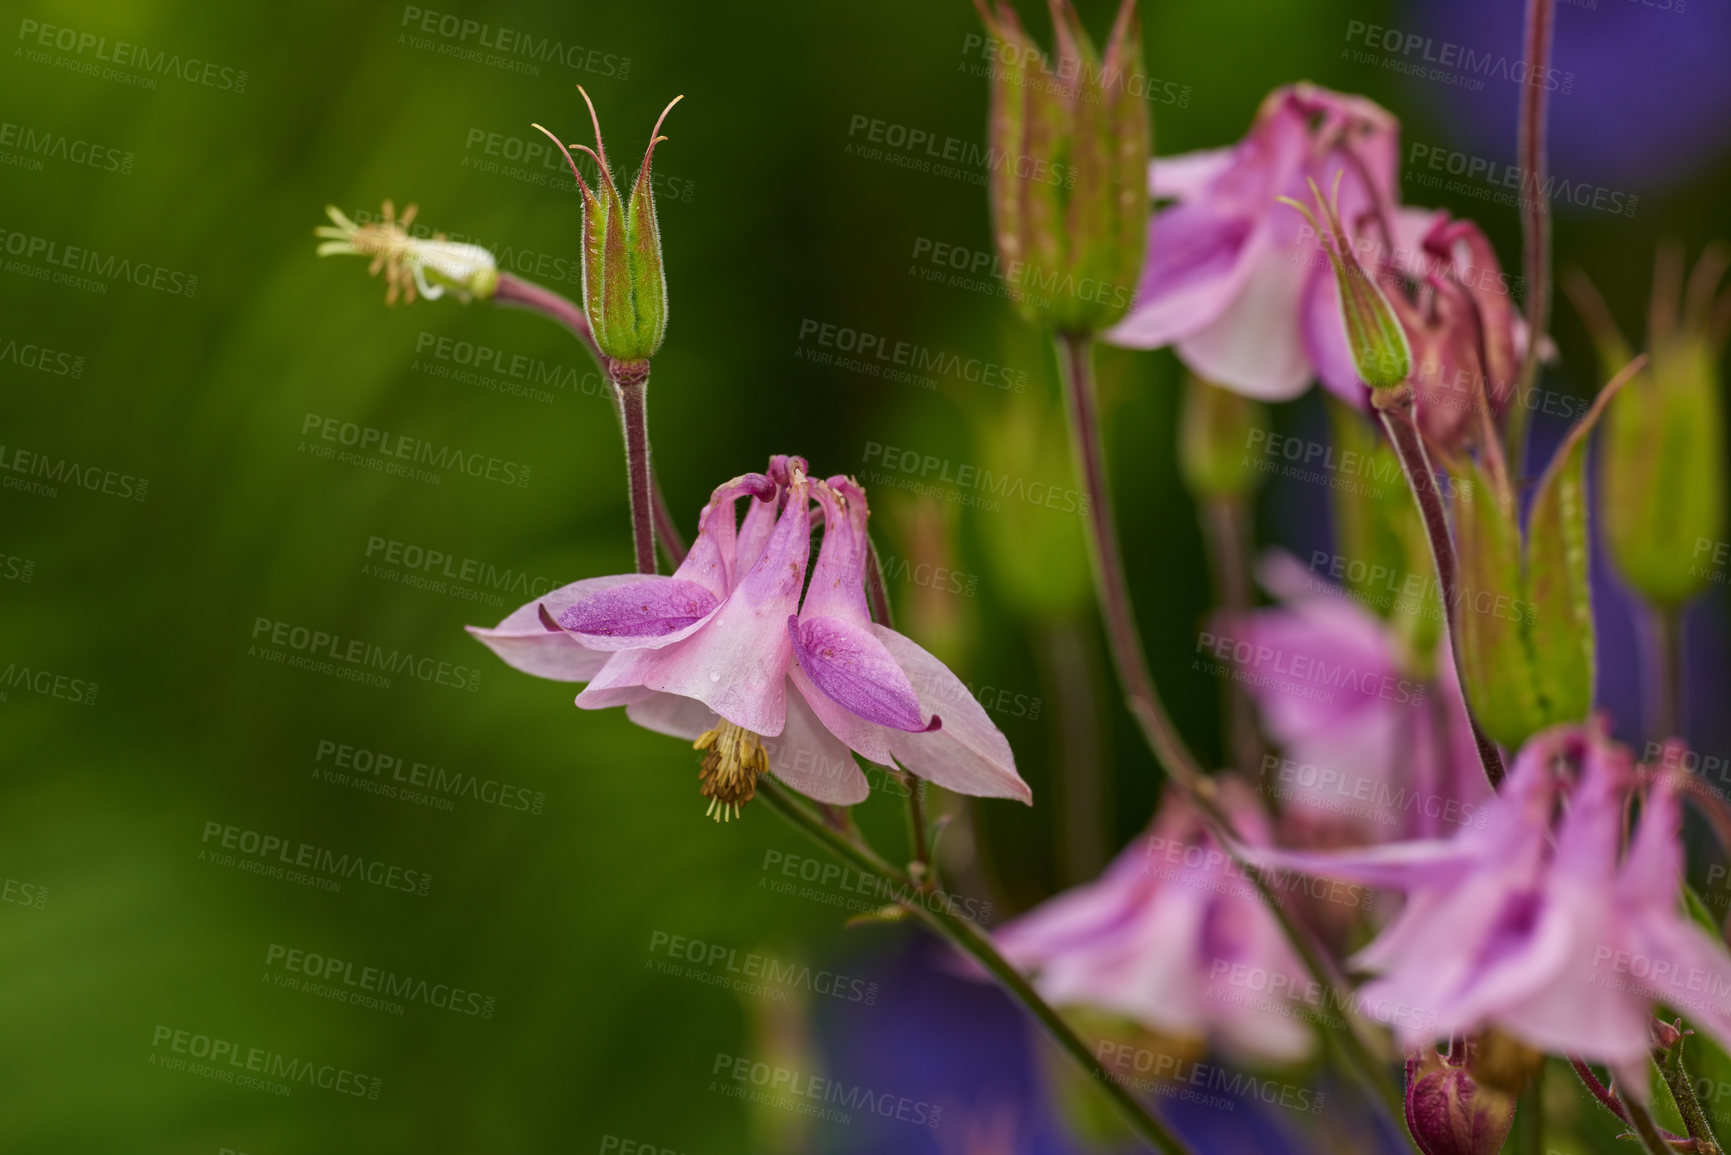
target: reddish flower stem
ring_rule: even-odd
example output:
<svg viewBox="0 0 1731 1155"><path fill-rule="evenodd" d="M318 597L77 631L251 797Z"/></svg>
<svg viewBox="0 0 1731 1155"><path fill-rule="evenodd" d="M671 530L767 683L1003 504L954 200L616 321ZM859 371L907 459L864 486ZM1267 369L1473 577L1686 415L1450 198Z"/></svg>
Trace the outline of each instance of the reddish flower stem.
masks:
<svg viewBox="0 0 1731 1155"><path fill-rule="evenodd" d="M1198 808L1215 839L1244 871L1309 974L1328 987L1341 1007L1353 1006L1344 981L1312 934L1285 910L1260 871L1244 862L1236 851L1244 841L1219 805L1217 790L1179 734L1159 698L1140 639L1118 539L1100 429L1090 339L1086 334L1058 333L1054 337L1069 419L1073 451L1088 504L1087 537L1106 636L1126 701L1153 753L1182 794ZM1348 1013L1345 1029L1336 1030L1318 1023L1319 1034L1335 1048L1396 1126L1403 1117L1403 1095L1364 1035L1360 1016Z"/></svg>
<svg viewBox="0 0 1731 1155"><path fill-rule="evenodd" d="M594 339L587 317L580 306L559 294L505 272L501 272L492 299L498 305L523 308L546 316L562 324L581 341L599 366L605 369L605 359Z"/></svg>
<svg viewBox="0 0 1731 1155"><path fill-rule="evenodd" d="M577 337L614 386L616 400L620 405L632 498L632 513L638 572L655 573L653 550L657 534L674 568L685 558L686 547L649 463L649 447L644 407L647 370L629 408L615 369L597 346L585 313L576 303L553 291L507 273L501 273L492 299L498 305L521 308L541 314L561 324ZM647 474L647 500L640 494L641 473ZM649 556L646 564L643 542L649 542ZM641 516L645 505L649 510L647 518Z"/></svg>
<svg viewBox="0 0 1731 1155"><path fill-rule="evenodd" d="M1651 1155L1670 1155L1671 1151L1694 1151L1696 1146L1692 1139L1671 1134L1657 1127L1645 1109L1636 1104L1633 1109L1613 1090L1601 1082L1582 1058L1570 1054L1567 1060L1588 1091L1597 1102L1620 1121L1631 1127Z"/></svg>
<svg viewBox="0 0 1731 1155"><path fill-rule="evenodd" d="M1457 589L1458 581L1457 559L1445 507L1413 412L1411 386L1403 385L1375 392L1373 398L1419 509L1439 579L1439 590L1457 675L1464 670L1460 648ZM1493 790L1499 788L1505 774L1501 751L1478 724L1463 683L1463 700L1481 763Z"/></svg>
<svg viewBox="0 0 1731 1155"><path fill-rule="evenodd" d="M1548 330L1550 302L1551 220L1545 192L1547 188L1546 126L1547 90L1541 83L1523 85L1518 130L1518 146L1523 170L1522 207L1524 312L1528 336L1514 402L1510 407L1506 431L1506 456L1513 476L1523 477L1528 408L1525 401L1537 382L1540 356ZM1555 0L1528 0L1526 8L1524 56L1531 76L1542 77L1549 73L1555 15Z"/></svg>
<svg viewBox="0 0 1731 1155"><path fill-rule="evenodd" d="M648 361L624 363L615 361L607 363L622 421L637 572L647 574L657 573L653 488L646 411L646 398L649 376Z"/></svg>

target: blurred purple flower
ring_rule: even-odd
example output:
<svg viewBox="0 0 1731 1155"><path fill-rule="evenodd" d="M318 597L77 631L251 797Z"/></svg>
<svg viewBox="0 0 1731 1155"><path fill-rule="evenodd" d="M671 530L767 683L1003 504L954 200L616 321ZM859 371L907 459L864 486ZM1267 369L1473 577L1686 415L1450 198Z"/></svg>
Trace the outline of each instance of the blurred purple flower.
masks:
<svg viewBox="0 0 1731 1155"><path fill-rule="evenodd" d="M1005 739L961 681L933 656L903 636L870 620L865 598L867 504L863 491L851 478L810 479L800 457L775 457L767 474L747 474L718 487L700 515L700 534L674 575L614 575L572 583L518 609L493 628L469 630L515 668L543 677L589 683L575 703L586 710L624 705L631 720L651 730L690 739L704 752L701 789L718 820L737 814L765 772L818 801L847 805L864 800L869 786L849 751L884 765L898 762L912 772L959 793L1030 800ZM814 496L826 524L823 543L806 591ZM736 502L754 498L742 524L736 521Z"/></svg>
<svg viewBox="0 0 1731 1155"><path fill-rule="evenodd" d="M1267 789L1283 803L1288 815L1309 824L1343 826L1368 842L1440 835L1457 826L1482 822L1491 791L1479 761L1447 646L1438 646L1433 676L1416 677L1403 642L1389 624L1284 553L1275 553L1261 567L1262 582L1284 604L1224 620L1218 633L1235 643L1234 655L1248 693L1258 705L1265 731L1284 752L1278 764L1270 760Z"/></svg>
<svg viewBox="0 0 1731 1155"><path fill-rule="evenodd" d="M1389 113L1369 101L1305 84L1278 88L1265 99L1247 137L1232 147L1155 160L1149 167L1152 195L1177 201L1156 213L1151 224L1149 250L1132 312L1106 335L1115 345L1151 349L1175 343L1178 356L1202 378L1251 396L1275 401L1303 392L1313 374L1301 331L1305 300L1333 281L1313 232L1298 213L1275 202L1278 196L1307 200L1311 181L1328 190L1341 177L1341 215L1351 221L1371 205L1392 199L1398 158L1398 124Z"/></svg>
<svg viewBox="0 0 1731 1155"><path fill-rule="evenodd" d="M1214 1042L1237 1056L1279 1062L1301 1058L1309 1052L1313 1035L1292 998L1311 989L1304 970L1252 884L1208 834L1194 808L1170 793L1150 832L1127 847L1099 879L1059 895L1000 929L993 937L1009 962L1031 973L1038 992L1055 1006L1089 1008L1124 1018L1159 1036L1182 1043ZM1246 787L1222 779L1221 802L1242 835L1259 845L1270 839L1266 819Z"/></svg>
<svg viewBox="0 0 1731 1155"><path fill-rule="evenodd" d="M1598 725L1556 727L1535 737L1523 749L1482 827L1468 827L1449 840L1412 841L1344 852L1272 852L1246 848L1252 859L1319 875L1402 889L1408 896L1402 912L1353 962L1378 976L1359 992L1365 1010L1393 1026L1409 1048L1494 1027L1542 1052L1576 1054L1609 1066L1626 1092L1645 1097L1653 1004L1664 1001L1724 1044L1731 1043L1731 958L1721 943L1678 910L1682 860L1677 777L1655 773L1644 791L1627 748L1609 742ZM1637 797L1642 803L1638 824L1624 852L1624 813Z"/></svg>

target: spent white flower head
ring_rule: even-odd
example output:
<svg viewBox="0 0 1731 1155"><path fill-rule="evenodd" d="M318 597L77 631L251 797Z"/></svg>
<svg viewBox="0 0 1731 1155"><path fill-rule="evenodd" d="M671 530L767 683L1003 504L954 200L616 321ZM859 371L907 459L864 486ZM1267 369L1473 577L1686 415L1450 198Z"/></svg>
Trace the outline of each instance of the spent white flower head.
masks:
<svg viewBox="0 0 1731 1155"><path fill-rule="evenodd" d="M418 207L410 204L399 219L390 200L384 201L380 220L359 226L335 206L326 206L332 225L315 228L315 235L325 239L317 248L318 255L363 255L373 257L368 274L376 275L383 271L387 282L387 304L395 304L399 297L411 304L417 295L438 300L449 289L465 302L474 297L489 299L495 290L499 276L493 255L482 246L448 241L441 233L429 238L415 238L409 231Z"/></svg>

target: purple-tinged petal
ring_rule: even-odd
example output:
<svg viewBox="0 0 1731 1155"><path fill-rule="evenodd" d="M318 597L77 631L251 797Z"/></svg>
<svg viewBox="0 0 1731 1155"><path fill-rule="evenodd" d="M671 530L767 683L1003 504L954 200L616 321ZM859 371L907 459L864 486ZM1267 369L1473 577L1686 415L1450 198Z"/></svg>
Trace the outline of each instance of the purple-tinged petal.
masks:
<svg viewBox="0 0 1731 1155"><path fill-rule="evenodd" d="M900 665L917 694L921 710L942 717L942 729L926 733L889 732L889 746L897 761L912 773L953 791L984 797L1009 797L1031 804L1031 791L1016 773L1011 746L967 688L942 662L893 629L873 624L872 631Z"/></svg>
<svg viewBox="0 0 1731 1155"><path fill-rule="evenodd" d="M1300 394L1308 387L1313 372L1304 352L1298 310L1312 269L1305 255L1316 246L1314 239L1301 242L1297 226L1281 221L1266 244L1258 247L1254 264L1232 304L1211 323L1177 341L1177 353L1186 364L1204 378L1251 397L1271 401L1287 400Z"/></svg>
<svg viewBox="0 0 1731 1155"><path fill-rule="evenodd" d="M605 590L643 580L640 574L624 574L591 578L566 585L516 609L493 628L469 626L468 631L512 667L533 675L561 681L580 682L593 678L611 655L591 648L570 634L548 629L541 618L542 608L555 617L576 602Z"/></svg>
<svg viewBox="0 0 1731 1155"><path fill-rule="evenodd" d="M992 938L1005 958L1020 969L1038 971L1049 957L1102 944L1121 932L1144 905L1152 901L1161 884L1146 854L1141 852L1149 840L1144 836L1137 839L1118 855L1098 879L1063 892L995 931Z"/></svg>
<svg viewBox="0 0 1731 1155"><path fill-rule="evenodd" d="M853 805L865 800L870 792L869 782L846 746L836 739L817 718L798 694L788 696L785 725L780 735L764 740L772 775L790 788L814 800L835 805Z"/></svg>
<svg viewBox="0 0 1731 1155"><path fill-rule="evenodd" d="M1478 978L1471 1006L1494 1018L1536 1049L1577 1054L1612 1065L1641 1059L1650 1047L1649 1025L1651 1014L1649 1001L1637 982L1619 981L1594 962L1595 948L1622 938L1616 913L1597 890L1571 882L1551 889L1545 914L1526 949Z"/></svg>
<svg viewBox="0 0 1731 1155"><path fill-rule="evenodd" d="M604 709L639 702L653 692L644 687L643 679L660 655L660 650L641 648L614 651L603 666L590 678L588 686L575 698L575 706L584 709Z"/></svg>
<svg viewBox="0 0 1731 1155"><path fill-rule="evenodd" d="M887 766L894 762L888 743L889 729L867 720L845 708L816 686L797 662L789 668L789 678L796 692L794 696L805 704L828 731L855 753L875 764Z"/></svg>
<svg viewBox="0 0 1731 1155"><path fill-rule="evenodd" d="M737 516L737 503L740 498L750 496L759 499L751 502L753 510L776 494L775 483L764 475L752 473L740 476L716 488L700 513L698 535L686 557L673 576L679 579L699 584L710 591L719 603L733 587L739 574Z"/></svg>
<svg viewBox="0 0 1731 1155"><path fill-rule="evenodd" d="M831 617L818 617L802 621L790 617L787 630L800 668L817 689L850 712L867 721L896 730L920 733L936 726L922 718L919 701L903 669L866 625L858 625Z"/></svg>
<svg viewBox="0 0 1731 1155"><path fill-rule="evenodd" d="M1149 192L1153 198L1185 200L1201 195L1214 180L1223 174L1233 161L1236 151L1232 146L1155 158L1149 164Z"/></svg>
<svg viewBox="0 0 1731 1155"><path fill-rule="evenodd" d="M697 699L740 727L764 737L780 734L785 719L787 674L793 656L785 621L796 612L805 578L810 545L809 492L804 474L795 472L786 502L761 556L721 606L695 634L657 651L644 667L619 671L647 688Z"/></svg>
<svg viewBox="0 0 1731 1155"><path fill-rule="evenodd" d="M1673 909L1677 901L1683 872L1683 854L1681 841L1682 817L1675 772L1661 773L1646 794L1640 817L1618 879L1617 887L1621 900L1634 906L1661 911Z"/></svg>
<svg viewBox="0 0 1731 1155"><path fill-rule="evenodd" d="M557 616L558 625L591 649L619 650L643 647L660 648L685 637L697 629L720 604L718 596L703 584L674 577L651 576L596 592L572 604Z"/></svg>
<svg viewBox="0 0 1731 1155"><path fill-rule="evenodd" d="M1108 342L1125 347L1148 349L1163 347L1216 321L1234 303L1254 269L1256 223L1241 214L1224 212L1207 202L1175 205L1156 214L1149 228L1157 240L1139 281L1135 308L1105 335Z"/></svg>
<svg viewBox="0 0 1731 1155"><path fill-rule="evenodd" d="M825 529L824 538L799 615L802 621L823 615L862 625L871 620L865 594L865 572L869 551L867 524L869 513L865 492L853 479L838 475L813 484L813 496L822 509Z"/></svg>

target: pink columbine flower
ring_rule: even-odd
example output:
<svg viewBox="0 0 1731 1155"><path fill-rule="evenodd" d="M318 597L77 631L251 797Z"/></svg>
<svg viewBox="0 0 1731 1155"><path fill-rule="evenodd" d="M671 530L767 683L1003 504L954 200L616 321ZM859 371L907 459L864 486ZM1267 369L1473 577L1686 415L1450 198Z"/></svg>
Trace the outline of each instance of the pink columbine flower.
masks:
<svg viewBox="0 0 1731 1155"><path fill-rule="evenodd" d="M1348 243L1381 285L1406 334L1412 353L1411 377L1418 419L1430 441L1454 448L1472 439L1483 426L1480 413L1498 414L1507 406L1514 388L1525 343L1525 327L1514 305L1514 286L1482 231L1472 221L1452 219L1446 211L1389 206L1383 214L1365 216ZM1368 409L1369 391L1359 377L1343 330L1339 292L1333 285L1321 284L1305 301L1302 327L1306 352L1324 386L1351 404Z"/></svg>
<svg viewBox="0 0 1731 1155"><path fill-rule="evenodd" d="M1664 1002L1725 1045L1731 1044L1731 957L1719 940L1682 914L1679 905L1682 858L1677 773L1639 773L1627 748L1612 743L1598 725L1554 727L1527 742L1481 827L1467 827L1451 839L1395 843L1356 851L1304 853L1245 850L1250 858L1315 874L1401 889L1407 896L1403 912L1354 959L1354 966L1377 976L1359 992L1366 1011L1394 1026L1408 1048L1495 1027L1538 1051L1576 1055L1610 1066L1624 1092L1646 1099L1653 1004ZM1625 839L1625 817L1634 799L1641 809L1631 837Z"/></svg>
<svg viewBox="0 0 1731 1155"><path fill-rule="evenodd" d="M1007 960L1029 973L1040 994L1055 1006L1093 1009L1124 1018L1165 1039L1217 1043L1239 1057L1280 1062L1301 1058L1309 1052L1313 1033L1303 1020L1301 999L1313 986L1254 887L1208 834L1193 807L1169 793L1149 834L1132 842L1096 881L1067 891L996 931L994 938ZM1266 819L1246 787L1223 779L1221 801L1243 837L1262 845L1269 837Z"/></svg>
<svg viewBox="0 0 1731 1155"><path fill-rule="evenodd" d="M700 515L698 538L672 577L625 574L578 581L516 610L494 628L470 630L508 663L536 676L589 683L575 703L586 710L624 705L629 718L648 729L689 739L702 751L701 791L718 821L737 815L765 772L818 801L853 805L868 796L868 782L849 752L904 769L952 790L982 796L1030 799L1006 740L962 682L933 656L897 632L870 621L865 592L867 502L863 490L851 478L812 479L800 457L776 457L767 474L747 474L718 487ZM821 511L825 536L807 586L814 500ZM752 499L742 522L735 507L741 498Z"/></svg>
<svg viewBox="0 0 1731 1155"><path fill-rule="evenodd" d="M1152 217L1149 252L1132 312L1106 335L1113 343L1142 349L1174 345L1180 358L1201 377L1250 396L1274 401L1302 393L1314 374L1301 330L1309 300L1334 283L1313 228L1276 198L1308 199L1311 183L1328 190L1341 180L1340 209L1346 221L1354 220L1370 206L1392 202L1398 159L1398 123L1375 103L1305 84L1279 88L1265 99L1245 140L1228 148L1157 159L1150 165L1152 195L1177 201Z"/></svg>
<svg viewBox="0 0 1731 1155"><path fill-rule="evenodd" d="M1261 564L1260 580L1283 604L1223 619L1216 634L1230 649L1240 677L1259 710L1264 730L1283 753L1264 762L1264 790L1282 803L1287 816L1309 827L1341 829L1366 842L1443 836L1461 826L1482 823L1492 794L1482 770L1447 646L1438 646L1432 675L1417 675L1404 643L1390 624L1284 553L1273 553Z"/></svg>

